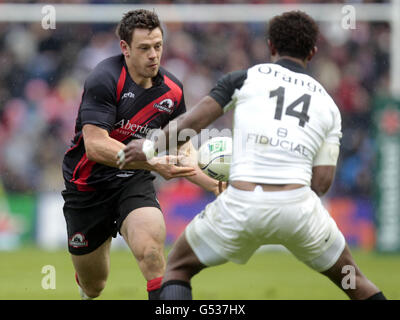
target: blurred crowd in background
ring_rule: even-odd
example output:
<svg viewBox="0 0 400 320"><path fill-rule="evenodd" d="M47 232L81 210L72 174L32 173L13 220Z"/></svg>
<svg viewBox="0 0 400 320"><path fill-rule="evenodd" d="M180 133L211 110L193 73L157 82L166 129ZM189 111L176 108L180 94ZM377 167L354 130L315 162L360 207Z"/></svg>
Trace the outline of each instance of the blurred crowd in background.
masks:
<svg viewBox="0 0 400 320"><path fill-rule="evenodd" d="M0 175L6 190L20 192L61 191L63 187L61 168L63 156L69 145L74 133L75 121L85 79L91 70L103 59L120 53L119 43L115 33L116 25L102 24L57 24L56 30L44 30L40 24L3 24L0 28ZM372 170L374 163L374 141L371 132L371 111L373 97L378 94L388 94L389 68L390 26L386 23L370 23L358 22L355 30L345 30L339 25L320 23L321 35L318 42L318 52L309 66L310 73L322 83L340 108L343 120L343 139L335 184L330 191L330 195L370 196L373 179ZM265 38L265 23L169 23L163 25L165 38L162 65L182 80L188 109L209 91L221 75L230 71L247 68L254 64L269 61ZM227 114L213 125L218 129L231 128L231 114ZM234 3L238 1L202 1L202 3ZM107 1L94 0L77 2L102 3ZM156 1L152 3L170 3L167 1Z"/></svg>

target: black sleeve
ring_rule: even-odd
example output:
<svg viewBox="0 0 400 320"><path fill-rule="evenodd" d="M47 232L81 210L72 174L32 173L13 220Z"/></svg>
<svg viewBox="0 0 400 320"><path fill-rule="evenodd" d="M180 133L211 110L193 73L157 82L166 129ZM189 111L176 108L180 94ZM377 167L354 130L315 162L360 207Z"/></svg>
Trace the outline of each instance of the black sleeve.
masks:
<svg viewBox="0 0 400 320"><path fill-rule="evenodd" d="M227 74L222 77L218 81L215 87L210 91L209 95L220 104L223 109L232 99L235 89L240 89L243 85L243 84L247 77L247 70L241 70L239 71L235 71Z"/></svg>
<svg viewBox="0 0 400 320"><path fill-rule="evenodd" d="M111 76L106 73L97 71L99 70L95 70L87 79L84 86L84 91L81 104L81 116L82 126L86 124L93 124L109 131L111 131L116 120L116 91L114 82Z"/></svg>

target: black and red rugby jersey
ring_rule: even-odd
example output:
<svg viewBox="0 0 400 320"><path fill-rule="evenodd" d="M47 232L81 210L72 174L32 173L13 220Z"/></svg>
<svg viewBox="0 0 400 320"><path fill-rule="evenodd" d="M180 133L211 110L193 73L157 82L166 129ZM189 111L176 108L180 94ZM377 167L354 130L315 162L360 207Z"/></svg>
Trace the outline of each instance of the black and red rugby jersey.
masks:
<svg viewBox="0 0 400 320"><path fill-rule="evenodd" d="M121 170L88 160L85 150L82 132L83 125L92 124L107 130L111 137L125 144L134 139L143 138L152 129L162 128L170 121L186 111L182 84L170 73L161 67L157 75L153 80L153 87L146 89L138 86L129 75L124 56L121 54L104 60L98 64L85 81L83 94L76 122L74 138L70 147L65 154L63 164L63 174L66 188L70 190L91 191L114 188L120 186L126 178L139 173L150 173L144 170Z"/></svg>

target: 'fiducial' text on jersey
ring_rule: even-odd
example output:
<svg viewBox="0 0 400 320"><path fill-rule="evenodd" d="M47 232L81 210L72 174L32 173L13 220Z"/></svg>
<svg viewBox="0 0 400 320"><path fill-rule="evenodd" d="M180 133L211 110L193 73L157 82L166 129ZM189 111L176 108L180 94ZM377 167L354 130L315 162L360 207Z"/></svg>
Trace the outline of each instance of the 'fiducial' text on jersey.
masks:
<svg viewBox="0 0 400 320"><path fill-rule="evenodd" d="M229 73L220 79L215 87L211 90L210 95L226 110L234 107L233 156L230 172L230 181L239 180L267 184L297 184L310 185L314 158L323 142L339 145L341 136L341 118L340 113L335 103L319 82L307 75L302 67L293 61L287 59L283 59L275 63L262 64L256 65L246 70Z"/></svg>
<svg viewBox="0 0 400 320"><path fill-rule="evenodd" d="M92 191L117 187L123 183L123 179L139 173L143 174L143 170L121 170L94 162L87 158L82 133L82 129L85 124L93 124L108 131L111 137L125 144L129 143L133 139L146 137L150 130L164 127L170 121L186 111L182 85L172 74L162 68L153 80L153 87L146 89L142 88L130 78L123 54L104 60L94 69L86 80L75 128L75 136L69 149L64 156L63 167L63 173L65 184L68 189L83 191ZM145 174L150 174L147 170Z"/></svg>

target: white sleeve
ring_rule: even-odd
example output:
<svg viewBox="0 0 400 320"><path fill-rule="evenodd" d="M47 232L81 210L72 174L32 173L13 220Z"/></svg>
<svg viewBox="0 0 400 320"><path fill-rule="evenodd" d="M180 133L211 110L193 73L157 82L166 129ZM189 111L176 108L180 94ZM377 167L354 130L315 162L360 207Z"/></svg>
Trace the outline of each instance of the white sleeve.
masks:
<svg viewBox="0 0 400 320"><path fill-rule="evenodd" d="M336 166L339 154L339 146L340 145L326 142L324 142L316 155L313 160L313 166Z"/></svg>
<svg viewBox="0 0 400 320"><path fill-rule="evenodd" d="M313 160L313 166L324 165L331 165L336 166L340 150L340 140L342 136L341 127L341 117L340 112L336 105L332 99L333 107L331 110L331 123L329 129L327 130L325 139L319 149Z"/></svg>
<svg viewBox="0 0 400 320"><path fill-rule="evenodd" d="M341 123L341 115L339 110L335 104L334 107L332 111L332 121L331 126L327 132L325 142L331 144L340 145L340 139L342 138Z"/></svg>

